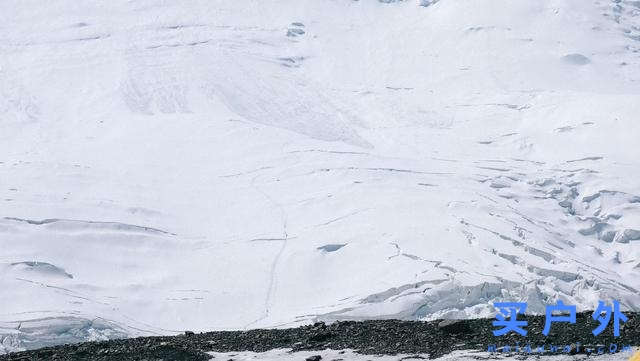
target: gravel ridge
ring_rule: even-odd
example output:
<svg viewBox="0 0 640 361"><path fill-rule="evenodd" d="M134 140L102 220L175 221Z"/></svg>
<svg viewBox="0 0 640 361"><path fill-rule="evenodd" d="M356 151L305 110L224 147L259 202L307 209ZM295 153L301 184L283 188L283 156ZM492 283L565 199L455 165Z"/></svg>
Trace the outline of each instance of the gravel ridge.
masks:
<svg viewBox="0 0 640 361"><path fill-rule="evenodd" d="M513 333L499 337L493 336L493 319L478 319L451 321L436 320L427 322L391 320L344 321L327 324L322 323L286 329L257 329L245 331L220 331L201 333L186 332L182 335L172 336L145 337L64 345L2 355L0 361L52 360L147 361L156 360L203 361L211 358L204 352L213 351L219 352L248 351L260 352L283 348L296 350L351 349L364 354L429 354L432 359L457 350L486 350L489 345L505 346L530 345L532 349L542 345L574 345L570 353L595 353L588 349L603 346L608 351L611 344L616 344L620 348L627 345L640 347L640 313L624 312L629 320L621 325L619 337L614 337L612 324L597 337L591 333L599 324L591 318L592 312L577 313L576 324L554 323L548 336L542 334L545 320L544 316L518 316L528 321L528 335L524 337Z"/></svg>

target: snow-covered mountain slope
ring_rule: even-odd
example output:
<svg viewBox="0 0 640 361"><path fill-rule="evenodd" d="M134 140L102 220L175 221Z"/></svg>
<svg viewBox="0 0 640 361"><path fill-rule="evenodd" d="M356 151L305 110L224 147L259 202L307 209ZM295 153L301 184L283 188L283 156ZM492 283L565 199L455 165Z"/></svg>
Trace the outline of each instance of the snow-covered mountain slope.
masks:
<svg viewBox="0 0 640 361"><path fill-rule="evenodd" d="M619 299L625 309L640 310L640 123L640 5L631 0L474 0L406 1L346 0L58 1L7 0L0 2L0 213L0 329L3 351L78 340L205 330L284 326L314 320L390 317L418 319L489 316L494 301L528 300L530 312L540 312L557 298L590 310L601 300Z"/></svg>

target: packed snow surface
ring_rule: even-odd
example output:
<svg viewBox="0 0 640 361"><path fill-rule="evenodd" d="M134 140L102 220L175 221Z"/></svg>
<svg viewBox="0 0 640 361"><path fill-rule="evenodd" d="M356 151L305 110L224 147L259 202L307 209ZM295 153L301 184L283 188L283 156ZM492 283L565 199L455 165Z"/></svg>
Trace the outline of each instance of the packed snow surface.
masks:
<svg viewBox="0 0 640 361"><path fill-rule="evenodd" d="M258 353L254 352L231 352L227 353L209 352L213 360L221 360L252 361L256 360L269 361L296 361L313 359L314 356L320 356L323 361L417 361L430 359L428 354L369 355L358 354L352 350L301 351L295 352L284 349L277 349L271 351ZM436 361L461 361L504 360L526 360L526 354L508 354L468 351L455 351L448 355L432 359ZM598 355L574 355L562 354L545 356L544 361L581 361L585 360L592 361L627 361L630 357L640 357L640 351L635 355L632 350L613 354L605 353ZM533 355L528 359L539 359L539 356Z"/></svg>
<svg viewBox="0 0 640 361"><path fill-rule="evenodd" d="M619 300L624 310L640 310L640 2L628 0L423 0L419 1L345 0L195 0L176 2L157 0L71 1L3 0L0 4L0 347L1 352L74 341L194 331L292 326L317 320L377 318L431 319L491 316L496 301L528 301L528 312L543 312L545 305L561 300L582 310L595 308L599 300Z"/></svg>

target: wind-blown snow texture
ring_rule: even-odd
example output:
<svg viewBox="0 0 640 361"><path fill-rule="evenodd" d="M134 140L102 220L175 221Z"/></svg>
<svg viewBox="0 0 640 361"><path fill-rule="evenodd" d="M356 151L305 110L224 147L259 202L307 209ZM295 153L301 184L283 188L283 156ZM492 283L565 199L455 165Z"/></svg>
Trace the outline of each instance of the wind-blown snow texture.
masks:
<svg viewBox="0 0 640 361"><path fill-rule="evenodd" d="M377 318L433 319L492 315L492 302L525 300L533 313L558 300L592 310L599 300L619 299L625 310L640 310L640 124L640 4L629 0L456 0L424 1L331 0L71 1L7 0L0 2L0 213L0 352L81 340L194 331L292 325L318 320Z"/></svg>

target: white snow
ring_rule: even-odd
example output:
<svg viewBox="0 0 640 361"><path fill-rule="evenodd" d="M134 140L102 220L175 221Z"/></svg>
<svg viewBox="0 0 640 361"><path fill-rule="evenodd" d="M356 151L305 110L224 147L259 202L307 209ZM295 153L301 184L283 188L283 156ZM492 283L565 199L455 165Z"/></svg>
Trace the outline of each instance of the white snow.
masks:
<svg viewBox="0 0 640 361"><path fill-rule="evenodd" d="M620 300L624 310L640 310L640 124L640 7L630 0L459 0L384 2L373 0L322 0L58 1L7 0L0 2L0 218L0 341L0 352L85 339L227 329L292 326L317 320L399 317L421 319L489 316L496 301L528 301L530 313L558 300L592 310L599 300Z"/></svg>
<svg viewBox="0 0 640 361"><path fill-rule="evenodd" d="M388 361L421 360L430 359L428 354L409 354L387 355L366 355L360 354L351 350L342 350L300 351L293 352L287 349L278 349L265 352L230 352L226 353L210 352L209 354L213 356L213 360L224 360L247 361L256 360L275 361L304 360L310 357L318 355L322 357L322 360L331 361L373 361L371 360ZM468 351L455 351L447 355L435 358L432 360L445 361L465 361L488 360L523 360L526 354L508 354ZM550 361L571 361L584 360L609 361L628 360L633 354L627 351L614 354L607 353L598 355L572 355L562 354L547 356L543 359ZM534 354L531 358L536 358Z"/></svg>

